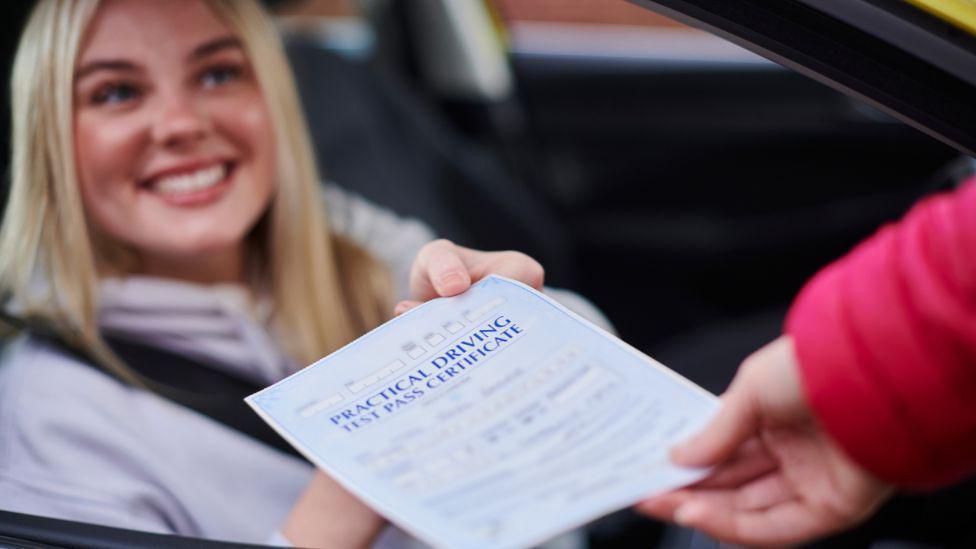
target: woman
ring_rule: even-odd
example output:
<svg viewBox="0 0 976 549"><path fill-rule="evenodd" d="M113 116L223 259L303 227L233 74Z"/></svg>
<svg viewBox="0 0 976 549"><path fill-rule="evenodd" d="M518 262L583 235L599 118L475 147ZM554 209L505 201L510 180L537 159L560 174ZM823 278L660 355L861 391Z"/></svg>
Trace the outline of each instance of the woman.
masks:
<svg viewBox="0 0 976 549"><path fill-rule="evenodd" d="M0 505L6 509L144 530L252 542L282 539L304 546L358 546L371 542L382 520L323 475L314 475L308 464L143 389L140 378L107 346L105 337L146 343L190 356L228 374L265 386L328 353L385 319L393 304L388 269L403 289L413 258L427 239L427 231L334 190L327 197L334 233L330 231L295 90L274 26L254 1L40 0L24 32L14 66L12 187L0 239L0 284L11 297L7 310L53 327L60 340L80 349L111 376L35 337L24 336L11 344L0 367ZM541 287L542 269L520 253L482 254L439 241L426 247L412 267L413 299L455 294L489 272L500 272Z"/></svg>

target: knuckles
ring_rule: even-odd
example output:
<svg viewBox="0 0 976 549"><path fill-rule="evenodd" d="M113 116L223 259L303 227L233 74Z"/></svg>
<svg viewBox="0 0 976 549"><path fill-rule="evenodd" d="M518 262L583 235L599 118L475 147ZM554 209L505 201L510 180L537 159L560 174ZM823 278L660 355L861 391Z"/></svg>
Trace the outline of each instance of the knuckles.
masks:
<svg viewBox="0 0 976 549"><path fill-rule="evenodd" d="M542 288L545 278L545 272L544 268L540 263L524 253L516 251L500 252L499 263L516 267L522 282L536 288Z"/></svg>
<svg viewBox="0 0 976 549"><path fill-rule="evenodd" d="M425 244L420 250L411 270L413 276L421 275L433 259L453 254L461 263L467 263L462 256L462 251L468 255L472 253L482 255L482 261L487 260L486 265L495 265L488 272L510 273L521 281L535 288L542 288L545 278L545 269L539 262L524 253L516 251L482 252L464 249L448 239L440 238Z"/></svg>

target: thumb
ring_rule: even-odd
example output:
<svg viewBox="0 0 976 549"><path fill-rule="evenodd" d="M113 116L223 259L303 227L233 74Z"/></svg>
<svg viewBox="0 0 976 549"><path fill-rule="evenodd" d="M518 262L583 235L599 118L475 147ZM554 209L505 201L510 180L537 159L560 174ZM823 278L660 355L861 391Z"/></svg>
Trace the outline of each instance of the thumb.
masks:
<svg viewBox="0 0 976 549"><path fill-rule="evenodd" d="M441 239L425 245L418 254L411 271L411 296L413 300L424 301L438 297L456 295L468 289L471 284L471 277L461 255L460 247L449 241Z"/></svg>
<svg viewBox="0 0 976 549"><path fill-rule="evenodd" d="M703 467L715 465L731 457L741 445L755 434L759 426L759 409L749 389L749 385L743 383L737 384L733 383L729 390L722 398L723 404L715 418L700 432L689 440L672 449L671 458L676 464L693 467Z"/></svg>

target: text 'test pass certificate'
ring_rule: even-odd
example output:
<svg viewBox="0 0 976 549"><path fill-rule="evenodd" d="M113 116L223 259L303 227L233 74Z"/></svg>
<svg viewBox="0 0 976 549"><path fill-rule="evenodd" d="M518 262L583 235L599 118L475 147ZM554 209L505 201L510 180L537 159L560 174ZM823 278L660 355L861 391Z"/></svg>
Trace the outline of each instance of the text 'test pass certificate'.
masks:
<svg viewBox="0 0 976 549"><path fill-rule="evenodd" d="M329 356L247 399L248 403L298 450L368 504L405 530L435 546L455 548L526 548L650 495L696 481L704 472L676 467L666 459L669 448L705 425L718 409L716 398L524 284L492 275L458 297L431 301L385 324Z"/></svg>

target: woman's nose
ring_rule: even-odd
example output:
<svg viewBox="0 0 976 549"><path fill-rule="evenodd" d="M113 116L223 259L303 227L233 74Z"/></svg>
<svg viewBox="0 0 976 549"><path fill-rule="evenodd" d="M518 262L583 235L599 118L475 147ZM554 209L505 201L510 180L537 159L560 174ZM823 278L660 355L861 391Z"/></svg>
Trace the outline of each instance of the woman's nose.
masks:
<svg viewBox="0 0 976 549"><path fill-rule="evenodd" d="M167 147L180 147L200 141L206 136L210 128L210 124L207 116L191 99L181 94L164 98L157 114L157 119L153 126L153 139L157 144Z"/></svg>

